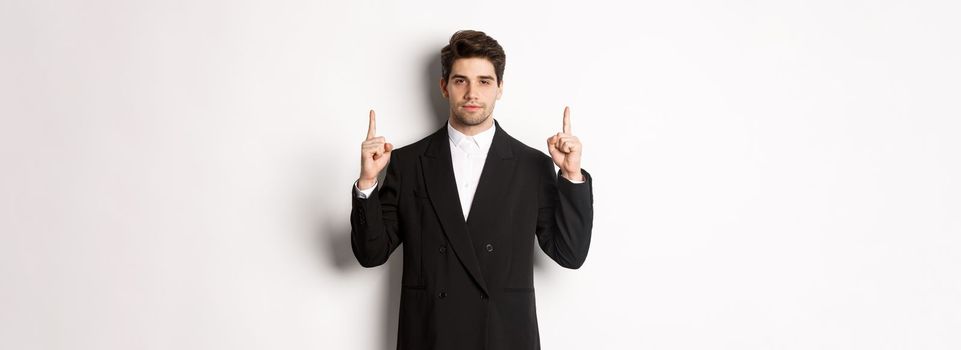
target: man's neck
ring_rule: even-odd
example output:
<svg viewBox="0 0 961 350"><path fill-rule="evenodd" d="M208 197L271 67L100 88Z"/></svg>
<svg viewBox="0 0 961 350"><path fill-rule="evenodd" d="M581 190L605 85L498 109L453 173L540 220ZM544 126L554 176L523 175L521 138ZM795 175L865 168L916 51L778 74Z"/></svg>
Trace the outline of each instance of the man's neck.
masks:
<svg viewBox="0 0 961 350"><path fill-rule="evenodd" d="M459 123L452 115L449 119L450 125L456 130L467 136L474 136L491 128L494 124L494 118L495 117L491 116L481 124L470 126L472 125L466 125Z"/></svg>

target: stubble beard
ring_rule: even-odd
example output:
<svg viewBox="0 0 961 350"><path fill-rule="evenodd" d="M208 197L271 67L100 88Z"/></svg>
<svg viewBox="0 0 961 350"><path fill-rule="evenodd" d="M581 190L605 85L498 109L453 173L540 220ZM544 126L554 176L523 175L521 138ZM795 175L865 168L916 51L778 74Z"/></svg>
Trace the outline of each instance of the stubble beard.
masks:
<svg viewBox="0 0 961 350"><path fill-rule="evenodd" d="M480 113L471 113L454 111L453 114L456 120L461 124L467 126L475 126L480 125L488 120L492 114L492 111L488 111L485 107Z"/></svg>

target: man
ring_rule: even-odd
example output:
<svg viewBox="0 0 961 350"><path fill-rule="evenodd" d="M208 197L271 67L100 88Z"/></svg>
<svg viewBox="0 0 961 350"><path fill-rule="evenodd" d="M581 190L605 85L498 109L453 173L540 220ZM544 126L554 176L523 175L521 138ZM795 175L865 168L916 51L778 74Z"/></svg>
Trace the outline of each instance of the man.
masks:
<svg viewBox="0 0 961 350"><path fill-rule="evenodd" d="M492 350L540 348L533 283L533 242L535 235L542 250L561 266L577 270L583 263L589 250L593 216L592 177L580 167L582 144L571 132L569 107L564 109L562 131L546 139L550 157L510 137L493 118L494 103L501 97L506 56L497 41L480 31L457 31L442 50L441 92L451 105L448 123L426 138L397 150L382 136L377 136L374 111L370 110L367 140L362 143L361 174L355 185L350 221L352 249L361 266L372 267L383 264L398 245L404 245L398 344L398 349ZM388 167L382 186L377 190L377 176L384 167ZM554 171L555 163L560 169L557 176Z"/></svg>

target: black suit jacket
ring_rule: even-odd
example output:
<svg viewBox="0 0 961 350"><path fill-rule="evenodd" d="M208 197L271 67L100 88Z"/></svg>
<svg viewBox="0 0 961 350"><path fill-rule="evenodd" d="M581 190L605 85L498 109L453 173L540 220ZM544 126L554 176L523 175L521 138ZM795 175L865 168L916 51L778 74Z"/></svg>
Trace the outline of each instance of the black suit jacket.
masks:
<svg viewBox="0 0 961 350"><path fill-rule="evenodd" d="M352 193L351 238L353 252L362 266L371 267L383 264L394 250L403 243L403 269L397 349L422 350L431 349L474 350L540 349L533 280L533 243L535 234L542 250L561 266L576 269L584 263L590 244L593 216L592 178L582 170L586 183L574 184L554 172L554 164L549 156L514 139L497 125L467 221L463 216L455 181L446 126L420 141L393 151L382 186L371 193L368 199L358 199Z"/></svg>

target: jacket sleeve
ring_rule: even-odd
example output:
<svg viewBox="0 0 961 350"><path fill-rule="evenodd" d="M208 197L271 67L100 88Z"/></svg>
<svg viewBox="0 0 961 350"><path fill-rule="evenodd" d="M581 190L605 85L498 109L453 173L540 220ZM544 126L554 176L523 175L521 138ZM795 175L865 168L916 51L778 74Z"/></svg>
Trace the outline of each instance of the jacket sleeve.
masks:
<svg viewBox="0 0 961 350"><path fill-rule="evenodd" d="M573 183L561 176L559 171L555 174L553 161L548 158L540 177L540 188L538 198L538 212L536 233L540 247L549 257L565 268L576 269L582 266L588 254L591 238L593 219L593 204L592 179L589 173L582 169L582 174L586 182L578 184Z"/></svg>
<svg viewBox="0 0 961 350"><path fill-rule="evenodd" d="M353 253L360 264L365 267L373 267L381 265L386 262L390 255L402 242L402 237L399 233L398 208L401 181L394 153L388 163L386 176L379 189L375 189L366 199L356 197L351 188L352 207L350 216L351 230L351 242Z"/></svg>

